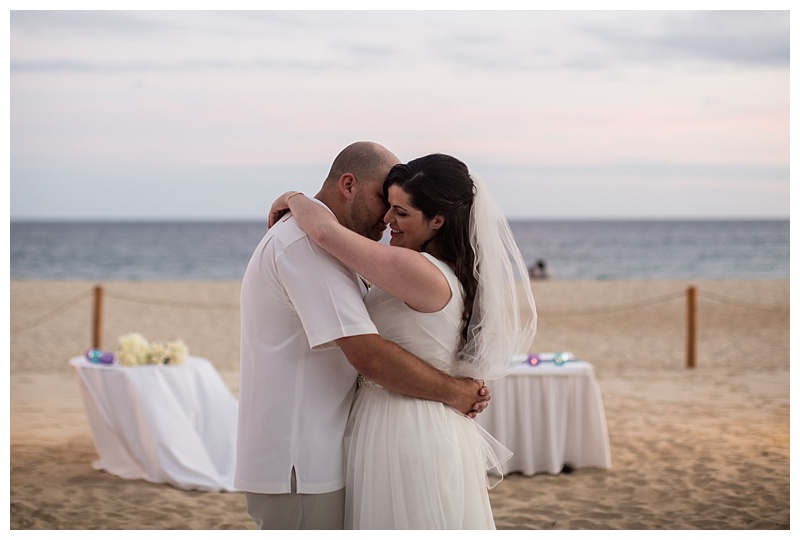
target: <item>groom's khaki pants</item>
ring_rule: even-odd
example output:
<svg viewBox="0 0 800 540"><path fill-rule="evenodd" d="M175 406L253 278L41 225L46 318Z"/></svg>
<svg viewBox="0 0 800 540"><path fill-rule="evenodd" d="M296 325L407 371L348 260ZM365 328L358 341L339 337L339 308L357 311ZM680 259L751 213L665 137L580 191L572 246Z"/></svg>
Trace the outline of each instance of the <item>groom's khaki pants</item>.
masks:
<svg viewBox="0 0 800 540"><path fill-rule="evenodd" d="M332 493L314 494L296 494L296 476L292 470L292 493L278 494L245 493L247 504L248 513L254 521L259 529L286 530L302 530L306 529L325 530L334 530L343 529L344 523L345 493L344 489Z"/></svg>

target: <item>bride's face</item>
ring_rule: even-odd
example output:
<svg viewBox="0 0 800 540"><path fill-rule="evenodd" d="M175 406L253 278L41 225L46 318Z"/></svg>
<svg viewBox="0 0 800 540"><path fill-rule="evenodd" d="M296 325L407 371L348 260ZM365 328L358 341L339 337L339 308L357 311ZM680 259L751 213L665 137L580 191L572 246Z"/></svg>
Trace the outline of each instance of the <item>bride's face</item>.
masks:
<svg viewBox="0 0 800 540"><path fill-rule="evenodd" d="M423 213L411 204L410 197L402 188L396 185L391 185L388 190L388 198L390 207L384 218L384 222L389 225L391 236L390 245L419 251L423 244L434 236L443 223L443 219L440 215L428 220Z"/></svg>

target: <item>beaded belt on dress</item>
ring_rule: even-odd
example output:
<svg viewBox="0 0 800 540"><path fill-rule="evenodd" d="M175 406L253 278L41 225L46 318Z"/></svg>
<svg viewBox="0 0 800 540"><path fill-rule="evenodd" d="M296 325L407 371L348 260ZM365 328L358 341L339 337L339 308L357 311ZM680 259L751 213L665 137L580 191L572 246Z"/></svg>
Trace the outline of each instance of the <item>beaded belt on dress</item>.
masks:
<svg viewBox="0 0 800 540"><path fill-rule="evenodd" d="M383 388L383 387L359 374L358 373L357 381L358 387L366 387Z"/></svg>

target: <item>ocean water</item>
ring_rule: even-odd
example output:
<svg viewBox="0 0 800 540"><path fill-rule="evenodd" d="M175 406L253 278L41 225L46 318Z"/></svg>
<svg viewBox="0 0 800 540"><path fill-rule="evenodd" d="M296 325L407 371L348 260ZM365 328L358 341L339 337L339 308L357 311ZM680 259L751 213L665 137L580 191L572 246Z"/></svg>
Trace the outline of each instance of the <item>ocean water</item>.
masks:
<svg viewBox="0 0 800 540"><path fill-rule="evenodd" d="M616 221L565 221L511 221L511 227L526 263L530 265L540 259L545 260L551 279L749 278L788 278L790 271L790 228L788 220ZM66 223L10 222L10 279L83 280L240 280L252 252L265 231L265 222L70 222Z"/></svg>

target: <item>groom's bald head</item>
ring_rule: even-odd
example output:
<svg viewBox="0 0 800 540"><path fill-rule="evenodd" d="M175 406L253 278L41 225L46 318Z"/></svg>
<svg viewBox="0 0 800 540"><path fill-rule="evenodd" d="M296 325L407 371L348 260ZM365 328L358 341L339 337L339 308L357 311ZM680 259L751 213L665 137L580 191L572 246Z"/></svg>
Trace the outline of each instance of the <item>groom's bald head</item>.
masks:
<svg viewBox="0 0 800 540"><path fill-rule="evenodd" d="M394 154L380 144L366 141L351 143L339 153L333 163L325 181L326 187L338 184L340 178L347 173L353 174L357 180L369 182L377 180L383 182L391 168L400 161Z"/></svg>

